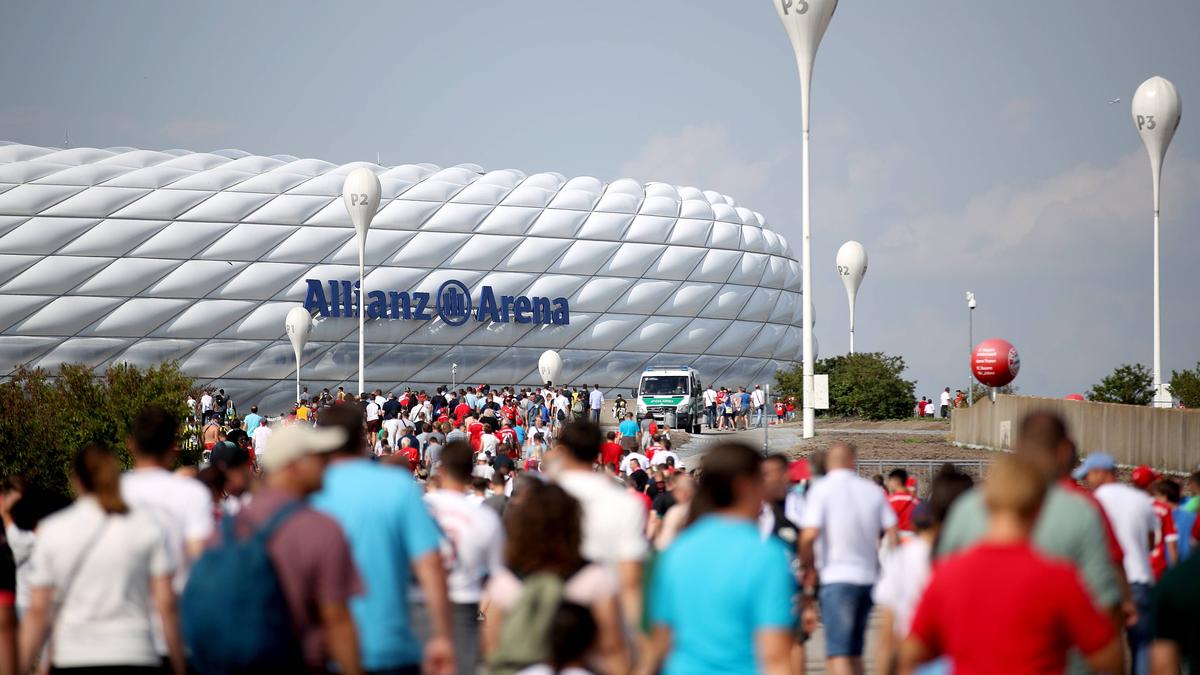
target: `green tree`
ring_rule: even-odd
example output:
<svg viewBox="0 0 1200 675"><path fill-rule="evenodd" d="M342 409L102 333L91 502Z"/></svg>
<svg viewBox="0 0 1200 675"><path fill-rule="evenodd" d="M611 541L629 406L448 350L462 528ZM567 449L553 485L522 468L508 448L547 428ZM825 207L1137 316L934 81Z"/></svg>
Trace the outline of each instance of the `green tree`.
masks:
<svg viewBox="0 0 1200 675"><path fill-rule="evenodd" d="M1197 364L1194 370L1172 371L1171 378L1169 384L1172 395L1180 400L1185 407L1191 409L1200 408L1200 363Z"/></svg>
<svg viewBox="0 0 1200 675"><path fill-rule="evenodd" d="M1087 393L1086 398L1090 401L1136 405L1147 405L1153 400L1153 378L1151 372L1142 364L1122 364Z"/></svg>
<svg viewBox="0 0 1200 675"><path fill-rule="evenodd" d="M854 417L874 420L906 418L910 416L914 403L915 382L901 378L906 366L902 357L886 355L882 353L859 353L818 360L814 366L814 373L829 375L829 410L821 413L833 417ZM802 364L795 364L789 369L776 371L776 390L782 395L802 396L803 388Z"/></svg>
<svg viewBox="0 0 1200 675"><path fill-rule="evenodd" d="M70 461L76 450L85 444L96 443L117 449L126 467L130 461L124 442L139 411L148 404L160 405L184 419L187 397L192 388L192 380L181 373L177 364L172 362L145 369L121 364L109 368L100 376L84 365L64 364L55 378L43 370L20 367L6 382L0 383L0 449L0 475L22 475L32 482L65 493L69 492ZM194 457L182 460L194 463Z"/></svg>

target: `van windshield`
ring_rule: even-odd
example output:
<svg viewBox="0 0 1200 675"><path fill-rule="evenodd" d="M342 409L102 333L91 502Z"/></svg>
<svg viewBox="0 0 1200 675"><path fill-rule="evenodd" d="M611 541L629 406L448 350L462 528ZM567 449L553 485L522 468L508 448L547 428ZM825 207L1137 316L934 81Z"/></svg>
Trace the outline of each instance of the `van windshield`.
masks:
<svg viewBox="0 0 1200 675"><path fill-rule="evenodd" d="M645 376L641 381L640 394L645 395L689 395L688 383L690 379L686 376Z"/></svg>

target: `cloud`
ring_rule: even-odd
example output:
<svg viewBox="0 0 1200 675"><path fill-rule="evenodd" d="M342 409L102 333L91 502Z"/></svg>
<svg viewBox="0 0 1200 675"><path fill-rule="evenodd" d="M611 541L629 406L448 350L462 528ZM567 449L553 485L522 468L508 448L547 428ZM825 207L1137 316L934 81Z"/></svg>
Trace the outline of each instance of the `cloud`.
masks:
<svg viewBox="0 0 1200 675"><path fill-rule="evenodd" d="M908 357L915 374L938 385L959 380L965 368L966 312L962 291L975 290L981 301L975 316L975 340L993 336L1009 338L1022 352L1023 369L1017 383L1025 393L1059 395L1085 389L1121 362L1150 362L1151 198L1149 168L1145 154L1137 151L1106 166L1081 164L1026 187L998 186L970 199L960 209L922 213L890 227L872 245L872 272L899 288L920 290L898 304L889 289L876 307L889 348ZM1170 157L1163 188L1164 367L1194 359L1194 342L1183 338L1196 334L1198 322L1192 312L1179 312L1187 291L1167 283L1171 274L1187 274L1179 268L1200 237L1189 225L1200 207L1200 161L1181 155Z"/></svg>
<svg viewBox="0 0 1200 675"><path fill-rule="evenodd" d="M1023 268L1081 250L1136 244L1144 240L1151 213L1149 166L1144 153L1136 152L1105 168L1082 164L1027 188L998 187L970 199L960 211L923 214L889 228L880 239L881 248L889 255L902 256L916 264L958 267L969 263L971 269L996 272ZM1193 189L1200 181L1200 163L1188 157L1176 157L1164 173L1164 208L1180 214L1200 200L1200 193Z"/></svg>
<svg viewBox="0 0 1200 675"><path fill-rule="evenodd" d="M767 186L772 168L782 162L783 156L770 159L750 159L735 144L727 127L719 124L688 125L677 133L659 134L651 137L636 157L620 167L621 175L633 177L646 182L659 181L716 190L734 197L740 203L754 204L754 198L761 195Z"/></svg>

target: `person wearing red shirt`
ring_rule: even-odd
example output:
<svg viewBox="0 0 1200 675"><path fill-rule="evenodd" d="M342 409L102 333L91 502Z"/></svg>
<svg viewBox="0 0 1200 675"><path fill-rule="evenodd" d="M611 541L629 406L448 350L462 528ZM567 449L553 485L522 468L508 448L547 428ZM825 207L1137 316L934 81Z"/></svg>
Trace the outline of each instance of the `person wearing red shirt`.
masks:
<svg viewBox="0 0 1200 675"><path fill-rule="evenodd" d="M949 657L957 674L992 673L1063 673L1069 649L1078 648L1091 669L1101 672L1120 672L1124 666L1123 644L1109 616L1093 605L1077 572L1069 564L1044 557L1034 550L1030 538L1049 483L1042 472L1030 459L1007 455L991 464L983 492L989 516L987 533L980 543L939 563L917 607L910 632L901 649L901 673L911 673L917 665L943 654Z"/></svg>
<svg viewBox="0 0 1200 675"><path fill-rule="evenodd" d="M600 458L600 465L604 467L613 466L615 472L620 463L622 450L622 446L616 442L616 432L609 431L606 435L606 442L601 445Z"/></svg>
<svg viewBox="0 0 1200 675"><path fill-rule="evenodd" d="M456 426L462 423L463 420L470 414L471 410L470 406L460 399L460 403L454 408L455 424Z"/></svg>
<svg viewBox="0 0 1200 675"><path fill-rule="evenodd" d="M1151 493L1153 510L1159 523L1154 536L1154 544L1150 554L1151 569L1156 580L1160 580L1167 569L1170 561L1178 561L1178 536L1171 505L1157 496ZM1131 482L1138 488L1150 494L1150 486L1162 476L1146 465L1135 467L1131 475Z"/></svg>
<svg viewBox="0 0 1200 675"><path fill-rule="evenodd" d="M775 412L777 419L777 423L782 423L784 420L786 412L786 405L781 401L777 401L775 405Z"/></svg>
<svg viewBox="0 0 1200 675"><path fill-rule="evenodd" d="M912 516L920 502L918 498L908 491L909 476L906 470L899 468L889 473L887 480L887 486L889 494L888 499L889 504L897 516L897 530L904 536L910 536L915 534L915 527L912 522Z"/></svg>
<svg viewBox="0 0 1200 675"><path fill-rule="evenodd" d="M650 466L653 466L652 460L653 460L655 453L664 449L662 436L658 435L653 435L653 439L651 443L647 448L645 452L647 459L652 461Z"/></svg>
<svg viewBox="0 0 1200 675"><path fill-rule="evenodd" d="M511 446L516 447L517 443L517 436L516 431L512 428L510 420L506 418L502 423L501 427L496 433L496 435L502 445L511 441Z"/></svg>
<svg viewBox="0 0 1200 675"><path fill-rule="evenodd" d="M484 432L484 425L478 420L469 417L466 429L469 437L469 442L473 449L478 452L480 448L482 436Z"/></svg>

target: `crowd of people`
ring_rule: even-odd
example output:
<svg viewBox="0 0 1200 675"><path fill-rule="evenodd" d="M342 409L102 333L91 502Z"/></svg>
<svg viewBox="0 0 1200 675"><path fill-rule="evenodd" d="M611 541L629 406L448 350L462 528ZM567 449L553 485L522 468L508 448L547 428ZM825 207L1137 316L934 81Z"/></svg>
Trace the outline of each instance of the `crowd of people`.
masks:
<svg viewBox="0 0 1200 675"><path fill-rule="evenodd" d="M92 445L79 450L72 466L75 501L15 478L7 480L1 504L6 527L0 594L0 675L10 672L387 673L804 673L807 641L822 626L827 673L862 673L868 617L877 606L883 621L875 662L879 672L1109 672L1176 673L1200 657L1200 556L1193 556L1200 473L1185 487L1142 466L1123 484L1111 456L1093 452L1081 463L1061 419L1039 412L1020 423L1012 453L994 461L982 486L947 464L919 496L917 484L900 468L880 484L857 475L855 447L837 442L801 461L719 441L700 458L684 458L671 449L670 428L613 404L614 430L595 423L605 403L598 388L478 388L394 395L321 392L281 419L230 415L230 403L196 411L212 440L158 407L141 410L126 443L133 466L123 472L116 450ZM179 449L191 432L205 447L204 466L178 466Z"/></svg>

